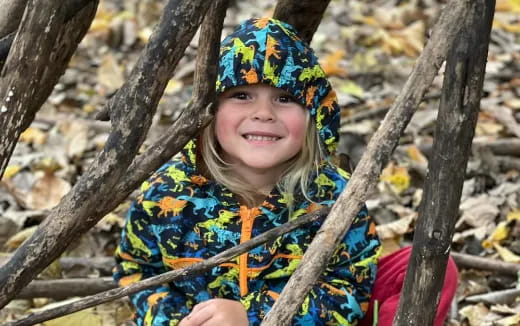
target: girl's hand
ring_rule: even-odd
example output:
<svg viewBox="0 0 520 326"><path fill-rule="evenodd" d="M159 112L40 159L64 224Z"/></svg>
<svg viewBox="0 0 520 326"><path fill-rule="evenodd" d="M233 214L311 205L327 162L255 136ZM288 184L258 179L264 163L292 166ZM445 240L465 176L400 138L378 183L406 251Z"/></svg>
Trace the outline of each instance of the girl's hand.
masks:
<svg viewBox="0 0 520 326"><path fill-rule="evenodd" d="M248 326L249 324L246 311L242 304L238 301L226 299L212 299L195 305L191 313L183 319L181 321L178 326Z"/></svg>

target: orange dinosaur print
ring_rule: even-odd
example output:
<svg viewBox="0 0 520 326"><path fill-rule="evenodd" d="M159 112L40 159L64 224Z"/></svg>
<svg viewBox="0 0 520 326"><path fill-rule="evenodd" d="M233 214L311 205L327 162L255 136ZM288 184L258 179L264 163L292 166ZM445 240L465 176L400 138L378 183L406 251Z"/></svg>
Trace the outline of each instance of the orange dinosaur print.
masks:
<svg viewBox="0 0 520 326"><path fill-rule="evenodd" d="M190 178L191 182L199 186L205 185L208 181L204 176L200 175L192 175Z"/></svg>
<svg viewBox="0 0 520 326"><path fill-rule="evenodd" d="M280 52L280 50L277 50L276 47L279 46L279 42L277 40L270 36L267 37L266 52L266 62L272 56L279 60L281 59Z"/></svg>
<svg viewBox="0 0 520 326"><path fill-rule="evenodd" d="M186 207L187 201L183 200L179 200L173 197L165 196L158 203L158 207L162 210L158 213L158 217L164 216L166 217L169 213L173 213L173 217L179 215L181 211Z"/></svg>
<svg viewBox="0 0 520 326"><path fill-rule="evenodd" d="M131 284L141 280L142 278L142 273L135 273L137 274L132 274L124 277L120 279L119 284L121 286L127 286Z"/></svg>
<svg viewBox="0 0 520 326"><path fill-rule="evenodd" d="M254 22L254 26L259 27L257 28L262 29L264 28L269 24L270 18L266 18L268 17L264 18L257 19L255 23Z"/></svg>
<svg viewBox="0 0 520 326"><path fill-rule="evenodd" d="M246 80L248 84L254 84L258 83L258 76L256 70L253 68L252 68L248 71L244 70L246 69L241 69L242 77L242 78Z"/></svg>
<svg viewBox="0 0 520 326"><path fill-rule="evenodd" d="M168 292L158 292L160 293L155 293L149 296L147 300L150 307L152 307L156 305L159 300L167 296L168 294Z"/></svg>
<svg viewBox="0 0 520 326"><path fill-rule="evenodd" d="M317 87L315 86L311 86L307 89L306 98L306 106L311 106L313 101L314 95L315 97L315 91L316 93Z"/></svg>
<svg viewBox="0 0 520 326"><path fill-rule="evenodd" d="M335 91L330 91L325 98L322 103L321 107L323 108L323 107L327 108L327 110L328 114L332 114L331 113L334 109L334 104L336 101L336 95Z"/></svg>

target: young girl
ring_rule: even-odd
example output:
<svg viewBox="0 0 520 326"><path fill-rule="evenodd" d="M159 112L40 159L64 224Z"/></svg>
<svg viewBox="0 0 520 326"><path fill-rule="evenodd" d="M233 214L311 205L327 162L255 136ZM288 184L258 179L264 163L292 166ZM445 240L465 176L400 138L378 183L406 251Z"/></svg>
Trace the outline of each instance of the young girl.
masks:
<svg viewBox="0 0 520 326"><path fill-rule="evenodd" d="M141 188L141 193L130 209L119 247L116 253L117 264L114 277L121 286L202 261L299 216L333 204L347 184L348 174L332 164L330 158L337 144L340 113L335 95L311 48L298 37L291 26L272 18L247 20L222 42L217 86L218 104L215 120L195 139L189 142L182 152L158 170ZM208 273L143 291L131 297L136 310L135 319L138 325L223 326L259 325L276 300L321 225L316 222L282 236L213 269ZM310 292L293 321L294 325L352 325L362 318L368 307L376 270L376 265L381 249L372 219L364 208L357 216L328 266Z"/></svg>

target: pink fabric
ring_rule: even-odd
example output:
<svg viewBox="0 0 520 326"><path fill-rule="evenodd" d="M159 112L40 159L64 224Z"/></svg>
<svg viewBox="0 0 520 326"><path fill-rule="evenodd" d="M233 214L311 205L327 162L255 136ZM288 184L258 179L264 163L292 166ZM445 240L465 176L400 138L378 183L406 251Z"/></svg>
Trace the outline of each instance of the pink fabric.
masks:
<svg viewBox="0 0 520 326"><path fill-rule="evenodd" d="M401 291L404 281L407 267L411 252L411 247L406 247L398 251L382 258L378 265L378 271L368 312L365 318L360 322L359 326L372 326L373 308L373 304L376 299L379 303L378 326L391 326L398 307L399 299ZM450 256L448 263L442 292L434 324L434 326L442 326L446 318L453 298L457 289L458 275L458 270L452 258Z"/></svg>

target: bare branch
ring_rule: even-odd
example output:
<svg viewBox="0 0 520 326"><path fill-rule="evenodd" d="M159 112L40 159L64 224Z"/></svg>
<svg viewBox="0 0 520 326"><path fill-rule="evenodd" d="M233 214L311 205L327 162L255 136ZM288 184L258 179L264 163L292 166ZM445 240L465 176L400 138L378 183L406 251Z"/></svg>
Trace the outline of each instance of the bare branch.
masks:
<svg viewBox="0 0 520 326"><path fill-rule="evenodd" d="M320 23L324 13L331 0L323 0L319 1L313 0L279 0L277 3L273 16L275 18L288 23L294 27L298 32L299 36L309 43L311 42L312 38Z"/></svg>
<svg viewBox="0 0 520 326"><path fill-rule="evenodd" d="M60 300L71 297L90 295L115 288L117 286L111 277L106 277L102 278L76 278L52 280L35 280L28 284L16 297L17 299L50 298Z"/></svg>
<svg viewBox="0 0 520 326"><path fill-rule="evenodd" d="M159 23L129 78L108 104L113 128L103 150L89 168L85 174L39 227L36 233L20 247L9 262L0 268L0 307L4 306L16 293L65 250L68 245L93 225L120 202L113 202L115 187L120 181L136 154L146 135L159 100L173 71L203 18L211 3L203 0L170 0L167 4Z"/></svg>
<svg viewBox="0 0 520 326"><path fill-rule="evenodd" d="M301 305L307 294L327 264L333 252L347 231L353 219L359 211L363 202L367 199L377 181L381 170L388 161L401 135L426 91L436 75L439 68L446 57L448 51L461 29L460 19L465 15L471 2L467 0L452 0L447 5L434 29L430 40L418 60L416 65L393 106L372 138L346 189L341 195L333 207L331 212L312 242L298 267L295 271L275 304L264 320L262 325L290 325L294 315Z"/></svg>
<svg viewBox="0 0 520 326"><path fill-rule="evenodd" d="M0 0L0 7L2 10L0 13L0 39L13 32L16 30L20 22L26 5L28 0Z"/></svg>
<svg viewBox="0 0 520 326"><path fill-rule="evenodd" d="M479 257L471 255L452 252L450 254L456 263L459 268L476 269L476 270L491 271L497 273L508 275L516 276L520 271L520 264L514 263L510 263L494 259Z"/></svg>
<svg viewBox="0 0 520 326"><path fill-rule="evenodd" d="M186 279L209 270L218 265L227 262L245 252L249 251L270 240L275 239L280 236L306 224L325 218L326 214L330 211L330 208L324 207L312 213L306 214L268 231L252 239L232 248L226 250L202 262L194 264L182 269L178 269L134 283L126 287L118 288L84 298L75 302L51 309L32 314L22 319L9 323L4 326L20 326L31 325L68 314L133 294L148 288L180 279Z"/></svg>
<svg viewBox="0 0 520 326"><path fill-rule="evenodd" d="M398 311L394 320L394 325L433 325L443 286L447 262L459 209L460 201L467 163L470 154L472 141L478 117L488 51L489 40L495 5L495 0L474 0L464 20L460 22L463 27L448 55L442 92L434 139L433 152L437 154L430 159L423 198L419 210L419 217L414 236L413 247L402 292L407 295L401 296Z"/></svg>

